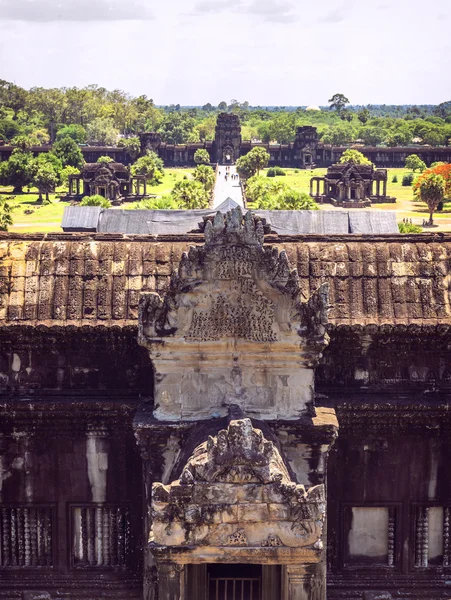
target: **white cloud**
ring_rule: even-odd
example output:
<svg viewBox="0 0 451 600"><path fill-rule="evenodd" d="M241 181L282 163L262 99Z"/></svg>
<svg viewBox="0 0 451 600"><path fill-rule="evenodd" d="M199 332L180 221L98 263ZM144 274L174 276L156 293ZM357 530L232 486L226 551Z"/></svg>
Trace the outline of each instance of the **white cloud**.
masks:
<svg viewBox="0 0 451 600"><path fill-rule="evenodd" d="M14 21L37 22L70 21L74 22L135 20L148 20L152 18L152 14L144 3L139 0L0 0L0 19Z"/></svg>
<svg viewBox="0 0 451 600"><path fill-rule="evenodd" d="M193 9L189 14L193 16L218 13L229 10L233 10L238 7L242 5L242 0L201 0L196 3Z"/></svg>
<svg viewBox="0 0 451 600"><path fill-rule="evenodd" d="M189 14L193 16L211 15L221 13L237 13L250 16L259 17L265 21L283 23L293 22L298 18L295 12L294 2L287 0L253 0L245 2L242 0L199 0Z"/></svg>

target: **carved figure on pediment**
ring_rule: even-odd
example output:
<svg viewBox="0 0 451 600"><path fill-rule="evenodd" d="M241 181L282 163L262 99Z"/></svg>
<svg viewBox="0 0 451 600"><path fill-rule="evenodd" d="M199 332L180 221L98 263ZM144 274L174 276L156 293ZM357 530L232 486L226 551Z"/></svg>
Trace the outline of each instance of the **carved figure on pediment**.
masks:
<svg viewBox="0 0 451 600"><path fill-rule="evenodd" d="M264 234L262 221L249 211L244 215L239 207L224 214L218 212L212 221L207 222L205 228L205 245L191 248L182 255L178 271L172 275L168 292L163 299L156 293L143 294L140 304L140 340L143 344L158 337L167 338L177 334L194 341L215 341L223 338L232 337L261 342L273 342L279 339L277 331L285 333L306 334L324 345L326 338L325 325L327 321L328 299L328 289L325 285L306 302L301 296L299 278L296 270L292 269L285 251L263 246Z"/></svg>
<svg viewBox="0 0 451 600"><path fill-rule="evenodd" d="M195 449L182 472L180 479L168 485L154 482L152 490L152 512L153 522L151 536L152 543L161 546L239 546L275 548L281 546L296 548L309 547L319 551L325 515L325 494L323 485L314 486L307 490L303 485L293 482L284 461L276 445L264 437L262 431L253 427L249 418L231 420L228 428L220 431Z"/></svg>
<svg viewBox="0 0 451 600"><path fill-rule="evenodd" d="M231 422L227 430L221 430L216 437L209 436L207 441L196 449L195 453L183 470L181 477L181 484L186 481L217 482L258 482L262 483L279 482L290 482L290 476L279 452L272 442L267 441L260 430L253 428L250 419L242 419Z"/></svg>

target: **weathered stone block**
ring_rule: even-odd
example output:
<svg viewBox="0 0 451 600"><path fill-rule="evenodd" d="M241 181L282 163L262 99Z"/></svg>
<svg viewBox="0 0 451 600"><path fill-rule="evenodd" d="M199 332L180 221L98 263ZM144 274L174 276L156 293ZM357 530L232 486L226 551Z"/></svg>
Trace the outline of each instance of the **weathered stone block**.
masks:
<svg viewBox="0 0 451 600"><path fill-rule="evenodd" d="M238 517L239 521L260 522L264 522L268 521L269 517L269 513L268 506L262 503L263 504L246 504L238 505Z"/></svg>
<svg viewBox="0 0 451 600"><path fill-rule="evenodd" d="M193 502L201 504L236 504L239 500L239 485L215 483L206 485L198 484L195 487L193 491Z"/></svg>
<svg viewBox="0 0 451 600"><path fill-rule="evenodd" d="M268 504L268 507L270 520L288 520L290 517L290 512L291 514L290 507L286 504Z"/></svg>
<svg viewBox="0 0 451 600"><path fill-rule="evenodd" d="M51 596L50 593L46 592L34 591L25 591L22 595L22 600L51 600Z"/></svg>
<svg viewBox="0 0 451 600"><path fill-rule="evenodd" d="M363 600L392 600L392 595L388 592L366 591L365 591L363 595Z"/></svg>

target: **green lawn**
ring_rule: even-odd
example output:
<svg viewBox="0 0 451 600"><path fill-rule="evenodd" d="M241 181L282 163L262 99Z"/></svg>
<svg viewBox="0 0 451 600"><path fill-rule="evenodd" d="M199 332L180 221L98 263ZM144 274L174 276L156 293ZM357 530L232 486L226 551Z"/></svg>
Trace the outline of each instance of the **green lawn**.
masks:
<svg viewBox="0 0 451 600"><path fill-rule="evenodd" d="M70 206L69 202L59 200L60 196L65 194L67 190L63 188L58 188L57 193L50 195L51 204L46 205L38 204L38 190L31 187L30 192L26 191L22 194L12 195L12 187L0 187L0 197L15 197L10 201L14 206L13 217L14 225L10 227L10 231L21 233L37 232L44 233L61 231L60 225L65 206ZM176 182L186 177L191 177L193 169L170 169L165 169L165 174L161 184L148 188L148 193L162 196L170 193ZM135 207L136 202L124 203L120 208L131 209Z"/></svg>
<svg viewBox="0 0 451 600"><path fill-rule="evenodd" d="M15 207L13 214L14 224L9 230L22 233L33 232L40 232L61 231L60 226L64 208L70 204L59 200L60 195L64 195L65 191L63 187L51 196L52 203L48 205L41 205L37 204L38 194L36 189L15 196L12 202ZM400 223L403 218L411 218L414 223L421 225L423 220L428 217L426 206L422 203L414 201L411 187L402 186L402 176L408 172L407 168L388 169L388 194L397 198L397 202L393 204L379 204L372 207L376 210L395 210L397 214L397 219ZM303 170L285 169L287 176L274 178L282 181L302 192L309 193L309 184L311 176L322 176L326 173L326 169ZM170 193L176 182L184 178L192 176L193 169L183 169L167 168L163 180L159 185L148 188L148 193L163 196ZM451 231L451 203L447 203L442 212L436 213L434 217L440 230ZM12 196L12 188L0 188L0 196ZM136 206L135 202L123 204L121 208L132 209ZM393 184L392 180L395 173L399 181ZM332 208L327 204L320 207L326 210ZM261 175L266 175L264 170Z"/></svg>
<svg viewBox="0 0 451 600"><path fill-rule="evenodd" d="M169 194L172 190L176 182L181 180L185 177L190 178L192 177L193 169L185 168L187 169L177 168L165 168L165 174L161 183L161 184L147 188L149 194L154 194L159 196L163 196Z"/></svg>
<svg viewBox="0 0 451 600"><path fill-rule="evenodd" d="M310 189L310 179L315 176L322 177L326 174L327 169L323 168L319 168L312 170L284 169L286 176L279 176L272 179L277 180L287 183L291 187L302 192L309 193ZM400 200L413 200L412 187L408 187L402 186L402 179L405 174L409 172L407 169L403 168L388 169L388 181L387 192L389 196L393 196ZM392 177L396 174L398 178L398 183L392 183ZM261 172L262 175L266 175L266 170Z"/></svg>

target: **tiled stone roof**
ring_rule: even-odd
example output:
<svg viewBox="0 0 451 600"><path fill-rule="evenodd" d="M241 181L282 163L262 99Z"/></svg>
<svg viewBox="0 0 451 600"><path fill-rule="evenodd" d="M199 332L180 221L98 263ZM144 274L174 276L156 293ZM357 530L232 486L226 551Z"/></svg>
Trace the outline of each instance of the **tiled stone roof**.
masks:
<svg viewBox="0 0 451 600"><path fill-rule="evenodd" d="M203 243L203 235L168 236L162 237L89 234L75 234L19 235L2 233L0 237L0 325L115 325L137 325L139 292L152 290L161 291L167 285L170 273L177 268L182 252L195 243ZM266 242L285 249L293 266L297 266L303 293L307 297L324 282L329 282L331 308L329 317L331 325L451 325L450 289L451 275L451 235L427 235L405 236L283 236L267 236Z"/></svg>

